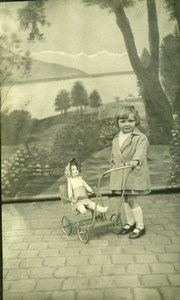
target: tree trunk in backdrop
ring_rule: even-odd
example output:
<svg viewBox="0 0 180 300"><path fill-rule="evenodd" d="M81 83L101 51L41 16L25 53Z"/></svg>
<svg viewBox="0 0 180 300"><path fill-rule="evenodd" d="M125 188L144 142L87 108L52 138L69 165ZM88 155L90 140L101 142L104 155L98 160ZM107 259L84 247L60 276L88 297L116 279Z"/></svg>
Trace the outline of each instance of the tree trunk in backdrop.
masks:
<svg viewBox="0 0 180 300"><path fill-rule="evenodd" d="M149 33L149 41L150 61L148 66L144 66L139 57L137 51L133 35L129 21L126 15L123 7L119 0L113 0L114 7L113 7L116 17L116 21L118 26L122 32L129 57L132 67L142 87L144 96L143 99L145 107L149 129L149 138L151 143L156 144L160 143L163 144L168 144L170 140L171 136L171 131L173 122L172 111L170 104L162 88L159 78L159 34L157 20L157 16L156 9L155 0L146 0L147 6L148 19Z"/></svg>
<svg viewBox="0 0 180 300"><path fill-rule="evenodd" d="M158 78L154 79L148 72L143 74L144 78L141 78L142 92L146 113L147 121L149 128L149 138L151 144L169 144L170 138L171 138L171 134L170 130L172 129L172 110L169 102L162 88Z"/></svg>

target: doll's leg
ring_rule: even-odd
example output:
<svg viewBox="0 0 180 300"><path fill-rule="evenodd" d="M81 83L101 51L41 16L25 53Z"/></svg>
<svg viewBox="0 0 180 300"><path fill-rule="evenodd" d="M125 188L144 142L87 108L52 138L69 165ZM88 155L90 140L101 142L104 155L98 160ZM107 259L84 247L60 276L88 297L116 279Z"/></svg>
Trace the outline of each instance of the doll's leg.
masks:
<svg viewBox="0 0 180 300"><path fill-rule="evenodd" d="M84 205L83 204L79 204L77 208L77 209L81 214L85 214L87 211Z"/></svg>
<svg viewBox="0 0 180 300"><path fill-rule="evenodd" d="M108 206L104 207L99 205L97 205L96 209L97 212L102 213L106 213L108 210ZM93 202L91 200L87 206L89 209L95 210L95 206L96 204Z"/></svg>

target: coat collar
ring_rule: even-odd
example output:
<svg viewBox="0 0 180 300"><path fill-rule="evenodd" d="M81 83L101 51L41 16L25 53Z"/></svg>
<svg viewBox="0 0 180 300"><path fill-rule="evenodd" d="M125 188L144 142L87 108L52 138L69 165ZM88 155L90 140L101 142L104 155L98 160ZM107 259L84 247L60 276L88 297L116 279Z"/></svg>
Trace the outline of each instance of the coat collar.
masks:
<svg viewBox="0 0 180 300"><path fill-rule="evenodd" d="M130 134L133 135L141 135L142 134L140 130L139 129L135 127L134 131Z"/></svg>
<svg viewBox="0 0 180 300"><path fill-rule="evenodd" d="M123 143L121 148L120 151L122 154L123 152L126 147L131 141L132 137L135 135L141 135L141 133L139 129L137 128L135 128L133 132L127 137ZM118 133L116 136L116 146L119 147L119 143L118 139L119 135Z"/></svg>
<svg viewBox="0 0 180 300"><path fill-rule="evenodd" d="M140 130L139 129L135 127L134 131L131 133L130 137L134 135L141 135L142 134ZM114 137L118 137L119 136L119 132L118 134Z"/></svg>

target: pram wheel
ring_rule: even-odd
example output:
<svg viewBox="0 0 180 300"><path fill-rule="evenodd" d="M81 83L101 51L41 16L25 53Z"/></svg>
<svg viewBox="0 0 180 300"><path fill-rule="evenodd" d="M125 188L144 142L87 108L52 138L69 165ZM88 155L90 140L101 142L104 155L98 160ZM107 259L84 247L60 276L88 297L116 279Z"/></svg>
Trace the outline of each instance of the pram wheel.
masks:
<svg viewBox="0 0 180 300"><path fill-rule="evenodd" d="M115 214L114 214L112 215L111 215L110 219L112 222L112 227L111 227L113 232L118 234L118 232L119 234L122 228L122 222L120 216L119 216Z"/></svg>
<svg viewBox="0 0 180 300"><path fill-rule="evenodd" d="M63 232L67 235L70 235L72 231L72 225L70 221L69 221L67 217L63 216L62 219L62 228Z"/></svg>
<svg viewBox="0 0 180 300"><path fill-rule="evenodd" d="M89 239L89 235L88 228L86 224L87 223L80 222L82 223L79 223L77 228L78 236L81 242L86 243L87 243Z"/></svg>

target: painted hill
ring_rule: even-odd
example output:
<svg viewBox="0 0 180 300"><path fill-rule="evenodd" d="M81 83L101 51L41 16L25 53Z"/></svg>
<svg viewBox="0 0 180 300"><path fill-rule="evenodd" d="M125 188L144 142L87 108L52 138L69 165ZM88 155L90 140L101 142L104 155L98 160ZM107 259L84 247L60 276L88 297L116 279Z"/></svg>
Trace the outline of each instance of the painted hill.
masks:
<svg viewBox="0 0 180 300"><path fill-rule="evenodd" d="M6 82L5 80L4 84L8 84L12 82L14 83L18 83L19 84L29 82L29 83L34 82L48 81L55 80L71 78L85 77L89 75L85 72L72 67L66 66L54 63L49 63L38 60L31 57L31 68L30 75L27 77L23 76L22 72L20 69L16 68L16 65L13 66L13 61L12 64L12 69L11 67L5 70L7 70L11 69L11 75L7 77ZM12 60L15 56L15 59L21 57L20 55L13 52L0 46L0 49L1 57L5 57L10 60ZM0 78L1 82L2 80L7 72L8 71L3 71L3 63L1 66L0 74ZM8 68L5 64L7 62L4 62L4 68Z"/></svg>
<svg viewBox="0 0 180 300"><path fill-rule="evenodd" d="M18 76L20 78L17 80L17 73L13 75L15 75L13 81L16 81L16 83L20 84L27 83L33 83L44 82L64 80L68 79L89 78L94 78L110 76L125 75L131 75L135 73L132 71L125 71L113 72L94 74L89 74L83 71L70 67L53 63L47 63L40 61L36 60L32 60L31 73L31 75L27 78L25 78Z"/></svg>
<svg viewBox="0 0 180 300"><path fill-rule="evenodd" d="M47 63L33 59L32 62L31 70L31 74L29 78L28 79L24 79L22 78L16 81L17 83L34 82L46 81L63 79L70 78L74 78L87 75L86 73L77 69L68 67L65 66L52 63Z"/></svg>

